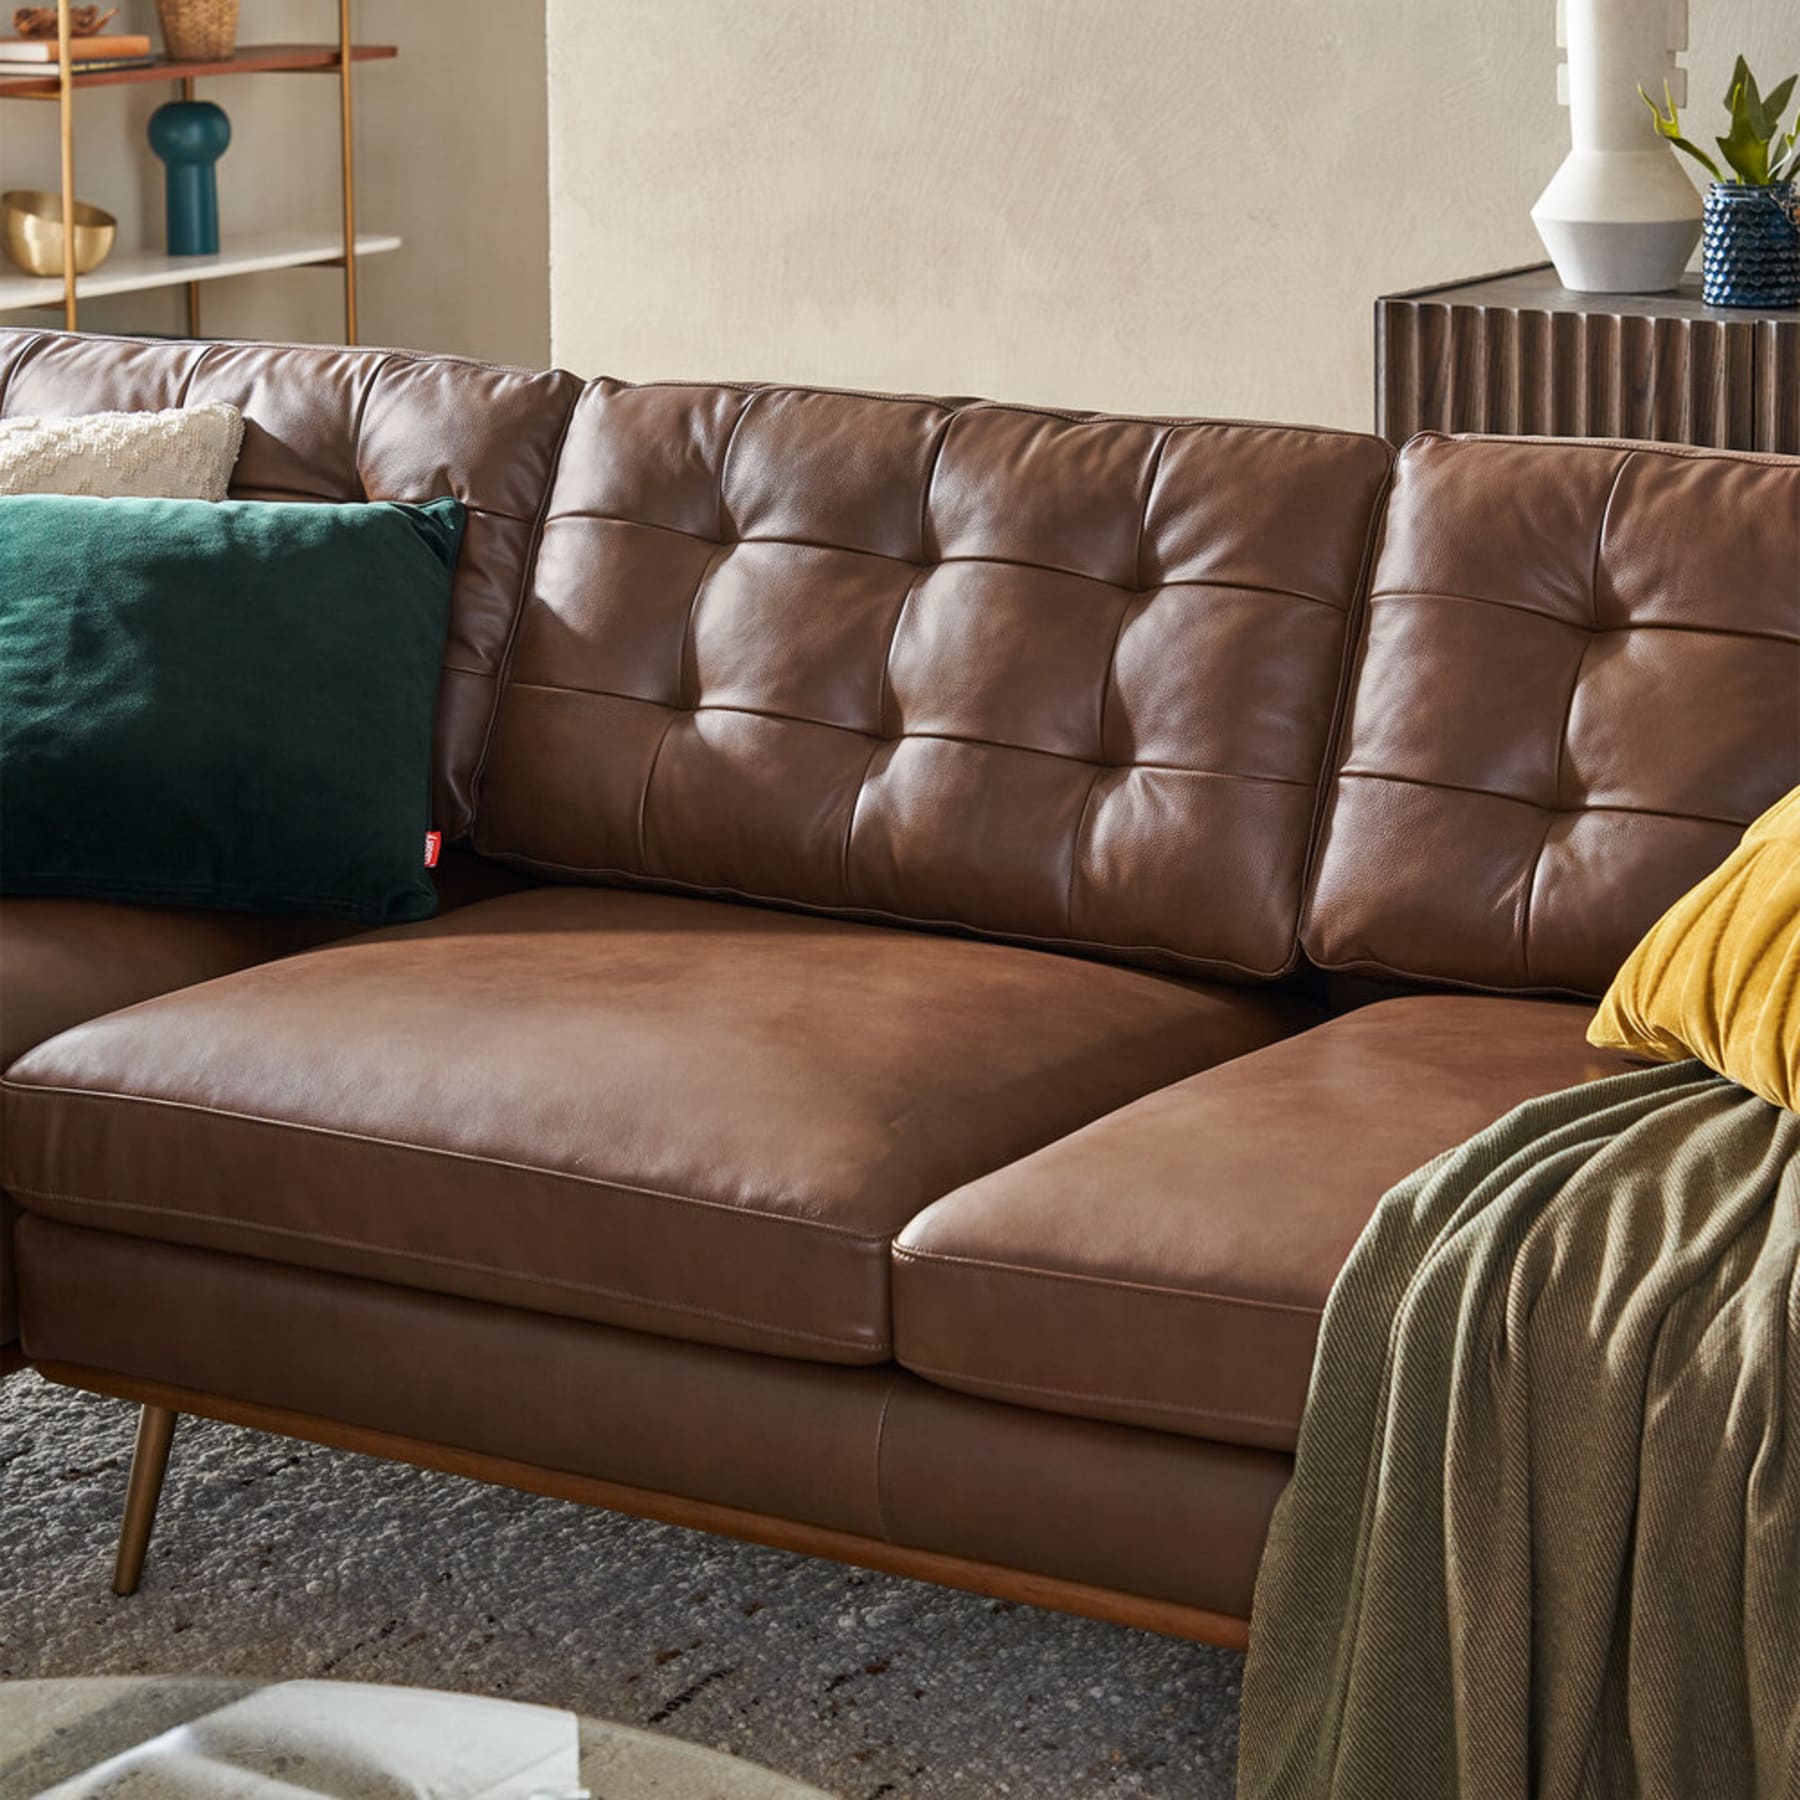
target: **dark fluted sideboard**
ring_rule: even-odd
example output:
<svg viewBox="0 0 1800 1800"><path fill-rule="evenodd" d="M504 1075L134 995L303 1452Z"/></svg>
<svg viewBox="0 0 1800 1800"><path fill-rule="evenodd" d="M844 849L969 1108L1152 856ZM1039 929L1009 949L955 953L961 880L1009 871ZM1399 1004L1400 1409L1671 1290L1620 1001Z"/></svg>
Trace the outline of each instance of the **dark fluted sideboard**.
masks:
<svg viewBox="0 0 1800 1800"><path fill-rule="evenodd" d="M1692 274L1675 293L1643 296L1579 294L1563 289L1547 264L1382 297L1376 304L1376 430L1397 444L1421 429L1529 435L1622 437L1800 455L1800 312L1706 307Z"/></svg>

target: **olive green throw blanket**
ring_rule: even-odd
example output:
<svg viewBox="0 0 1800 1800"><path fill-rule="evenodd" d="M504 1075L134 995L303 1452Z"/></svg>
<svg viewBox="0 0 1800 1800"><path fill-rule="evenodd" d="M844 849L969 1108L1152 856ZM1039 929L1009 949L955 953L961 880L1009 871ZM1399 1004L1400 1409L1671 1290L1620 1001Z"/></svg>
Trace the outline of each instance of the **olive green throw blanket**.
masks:
<svg viewBox="0 0 1800 1800"><path fill-rule="evenodd" d="M1791 1800L1800 1794L1800 1119L1688 1061L1623 1075L1531 1102L1402 1183L1385 1198L1335 1287L1325 1317L1294 1478L1278 1509L1259 1581L1242 1714L1239 1800Z"/></svg>

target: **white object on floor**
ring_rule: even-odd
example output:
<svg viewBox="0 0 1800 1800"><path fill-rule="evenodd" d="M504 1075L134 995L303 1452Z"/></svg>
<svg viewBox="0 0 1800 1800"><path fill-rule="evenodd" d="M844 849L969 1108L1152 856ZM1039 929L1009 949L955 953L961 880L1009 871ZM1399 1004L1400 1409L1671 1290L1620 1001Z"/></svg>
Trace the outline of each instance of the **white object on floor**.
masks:
<svg viewBox="0 0 1800 1800"><path fill-rule="evenodd" d="M578 1722L574 1714L554 1709L420 1689L308 1681L277 1683L136 1746L49 1790L44 1800L186 1800L213 1794L251 1800L300 1800L300 1796L327 1796L339 1800L536 1800L580 1794Z"/></svg>
<svg viewBox="0 0 1800 1800"><path fill-rule="evenodd" d="M0 420L0 495L53 494L105 497L151 497L224 501L242 442L244 425L237 408L216 401L189 407L143 412L105 412L65 417L20 417Z"/></svg>
<svg viewBox="0 0 1800 1800"><path fill-rule="evenodd" d="M1638 86L1661 102L1666 81L1677 105L1686 100L1686 76L1673 55L1687 45L1687 0L1558 0L1558 41L1567 47L1567 64L1559 69L1559 87L1570 111L1572 149L1533 207L1531 216L1565 287L1580 292L1641 293L1668 291L1676 286L1700 237L1703 203L1668 142L1659 137Z"/></svg>
<svg viewBox="0 0 1800 1800"><path fill-rule="evenodd" d="M674 1738L551 1708L415 1687L303 1680L265 1685L245 1680L133 1677L0 1681L0 1796L33 1794L43 1800L579 1800L830 1800L821 1791L745 1761Z"/></svg>

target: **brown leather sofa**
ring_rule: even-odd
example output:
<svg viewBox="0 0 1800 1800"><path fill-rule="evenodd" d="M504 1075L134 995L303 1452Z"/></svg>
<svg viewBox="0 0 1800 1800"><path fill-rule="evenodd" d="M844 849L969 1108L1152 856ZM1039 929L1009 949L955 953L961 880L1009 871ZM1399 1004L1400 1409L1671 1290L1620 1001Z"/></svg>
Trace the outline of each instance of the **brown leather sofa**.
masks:
<svg viewBox="0 0 1800 1800"><path fill-rule="evenodd" d="M233 401L250 421L236 491L247 497L460 497L472 508L444 682L436 771L438 824L467 843L436 919L347 937L312 924L25 899L4 904L2 1184L13 1214L5 1323L43 1376L146 1403L122 1585L134 1579L172 1413L201 1413L1172 1632L1241 1644L1267 1517L1288 1473L1322 1302L1382 1190L1526 1097L1622 1067L1584 1044L1587 1007L1646 925L1800 775L1800 461L1610 444L1419 438L1400 454L1357 434L774 388L586 382L405 354L0 334L0 414Z"/></svg>

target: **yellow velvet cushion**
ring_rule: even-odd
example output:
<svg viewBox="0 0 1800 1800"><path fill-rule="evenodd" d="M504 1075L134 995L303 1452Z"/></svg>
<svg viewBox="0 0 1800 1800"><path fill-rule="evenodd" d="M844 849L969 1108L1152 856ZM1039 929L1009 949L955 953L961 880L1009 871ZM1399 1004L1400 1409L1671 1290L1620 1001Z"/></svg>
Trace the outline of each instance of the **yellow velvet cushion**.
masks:
<svg viewBox="0 0 1800 1800"><path fill-rule="evenodd" d="M1695 1057L1731 1080L1784 1108L1800 1111L1800 789L1796 789L1755 822L1726 862L1677 902L1652 928L1623 966L1603 1000L1588 1033L1590 1043L1669 1061Z"/></svg>

